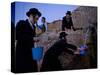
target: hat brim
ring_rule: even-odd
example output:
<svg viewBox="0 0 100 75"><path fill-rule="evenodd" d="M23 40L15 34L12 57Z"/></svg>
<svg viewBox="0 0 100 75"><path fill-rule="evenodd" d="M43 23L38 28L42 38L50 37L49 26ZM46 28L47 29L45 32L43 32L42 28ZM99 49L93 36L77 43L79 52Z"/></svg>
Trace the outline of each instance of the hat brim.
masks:
<svg viewBox="0 0 100 75"><path fill-rule="evenodd" d="M32 13L34 15L38 15L40 18L41 14L38 10L39 9L33 8L31 9L25 14L29 17Z"/></svg>

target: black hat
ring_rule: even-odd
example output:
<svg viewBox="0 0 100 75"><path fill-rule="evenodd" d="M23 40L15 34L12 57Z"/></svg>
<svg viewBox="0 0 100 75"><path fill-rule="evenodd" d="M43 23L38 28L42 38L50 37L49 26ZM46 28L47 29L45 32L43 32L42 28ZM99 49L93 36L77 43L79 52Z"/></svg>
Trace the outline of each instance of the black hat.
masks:
<svg viewBox="0 0 100 75"><path fill-rule="evenodd" d="M39 10L35 8L31 8L26 14L29 18L30 14L37 15L38 15L40 18L41 14Z"/></svg>
<svg viewBox="0 0 100 75"><path fill-rule="evenodd" d="M71 15L71 11L67 11L67 13L65 14Z"/></svg>
<svg viewBox="0 0 100 75"><path fill-rule="evenodd" d="M67 33L63 32L61 32L59 38L62 38L68 35Z"/></svg>
<svg viewBox="0 0 100 75"><path fill-rule="evenodd" d="M44 17L42 17L42 19L47 19Z"/></svg>

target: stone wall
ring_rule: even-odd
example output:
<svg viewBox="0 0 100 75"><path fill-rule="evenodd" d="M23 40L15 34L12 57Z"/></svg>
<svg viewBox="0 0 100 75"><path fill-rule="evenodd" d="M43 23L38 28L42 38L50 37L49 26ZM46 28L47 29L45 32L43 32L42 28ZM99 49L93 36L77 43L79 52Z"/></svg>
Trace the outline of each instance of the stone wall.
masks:
<svg viewBox="0 0 100 75"><path fill-rule="evenodd" d="M96 23L97 23L97 7L83 6L81 6L79 7L75 10L72 12L72 16L73 24L75 28L83 28L83 30L79 30L74 32L75 31L66 32L69 34L68 37L68 42L73 44L77 44L75 45L80 46L78 45L82 43L82 40L84 44L84 40L83 40L87 29L88 27ZM53 33L53 31L60 32L61 30L62 20L55 20L57 21L53 21L53 22L48 24L48 31L52 31ZM95 27L97 27L96 25Z"/></svg>

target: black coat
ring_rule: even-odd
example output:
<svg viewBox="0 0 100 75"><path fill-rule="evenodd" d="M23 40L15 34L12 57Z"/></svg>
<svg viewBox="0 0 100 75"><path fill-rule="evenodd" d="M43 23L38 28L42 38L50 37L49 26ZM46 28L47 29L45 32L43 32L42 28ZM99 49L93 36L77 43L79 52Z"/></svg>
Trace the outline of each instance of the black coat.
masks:
<svg viewBox="0 0 100 75"><path fill-rule="evenodd" d="M70 29L72 29L70 28L74 26L73 25L72 18L70 17L68 22L66 19L66 17L63 17L62 24L62 30L65 30L65 28Z"/></svg>
<svg viewBox="0 0 100 75"><path fill-rule="evenodd" d="M34 47L33 37L35 36L35 25L33 30L28 21L29 20L23 21L25 20L22 20L18 22L16 26L16 38L17 42L16 49L16 72L30 72L37 71L37 65L36 61L32 60L32 47Z"/></svg>
<svg viewBox="0 0 100 75"><path fill-rule="evenodd" d="M68 48L75 50L76 50L77 47L71 44L66 43L66 41L64 40L60 40L58 41L50 48L48 50L45 54L43 60L41 68L41 71L54 71L63 70L63 69L58 58L61 53L63 52L67 52L73 54L73 52L68 50Z"/></svg>

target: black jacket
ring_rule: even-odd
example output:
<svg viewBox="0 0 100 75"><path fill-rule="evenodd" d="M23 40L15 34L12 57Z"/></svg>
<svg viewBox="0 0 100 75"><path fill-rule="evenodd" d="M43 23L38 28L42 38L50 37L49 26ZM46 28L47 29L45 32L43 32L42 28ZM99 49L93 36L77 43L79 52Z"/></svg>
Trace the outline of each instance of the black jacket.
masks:
<svg viewBox="0 0 100 75"><path fill-rule="evenodd" d="M47 52L45 53L42 64L41 69L41 71L54 71L63 70L63 69L60 62L58 58L61 53L63 52L67 52L72 54L74 52L68 51L68 48L75 50L76 50L77 47L71 44L66 43L66 40L60 40L56 42L53 46L49 48Z"/></svg>
<svg viewBox="0 0 100 75"><path fill-rule="evenodd" d="M35 25L33 30L28 21L29 20L23 21L25 20L22 20L18 22L16 26L16 38L17 42L16 49L16 72L30 72L37 71L37 66L36 61L32 60L32 47L34 47L33 37L35 36Z"/></svg>
<svg viewBox="0 0 100 75"><path fill-rule="evenodd" d="M73 24L72 19L70 16L69 21L66 20L66 17L63 17L62 24L62 30L65 30L65 28L70 29L71 29L71 25L73 28Z"/></svg>

